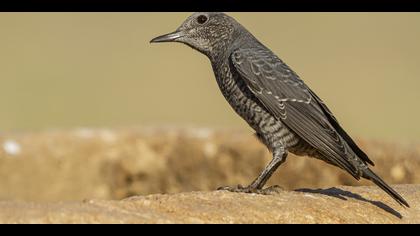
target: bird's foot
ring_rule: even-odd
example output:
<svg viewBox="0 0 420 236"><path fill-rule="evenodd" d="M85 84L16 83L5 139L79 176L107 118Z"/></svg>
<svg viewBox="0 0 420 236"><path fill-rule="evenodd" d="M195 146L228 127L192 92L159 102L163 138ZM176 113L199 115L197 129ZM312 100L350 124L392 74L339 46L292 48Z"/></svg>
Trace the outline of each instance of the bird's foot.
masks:
<svg viewBox="0 0 420 236"><path fill-rule="evenodd" d="M235 187L227 186L223 187L219 187L217 190L227 191L241 193L253 193L257 194L268 195L277 194L284 190L283 188L277 185L271 186L264 189L260 189L250 186L244 187L241 185L239 185Z"/></svg>

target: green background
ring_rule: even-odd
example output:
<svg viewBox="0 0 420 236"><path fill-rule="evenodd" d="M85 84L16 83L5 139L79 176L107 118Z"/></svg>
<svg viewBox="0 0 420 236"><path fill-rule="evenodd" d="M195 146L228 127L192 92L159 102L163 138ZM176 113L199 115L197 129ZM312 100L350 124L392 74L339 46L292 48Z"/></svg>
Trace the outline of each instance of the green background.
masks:
<svg viewBox="0 0 420 236"><path fill-rule="evenodd" d="M148 44L152 37L175 30L190 13L0 13L0 130L4 132L27 131L79 127L122 127L156 125L194 125L199 126L247 128L245 124L232 110L219 92L207 58L182 44ZM371 138L419 140L420 136L419 86L420 82L420 13L232 13L233 16L296 71L301 77L328 105L345 128L351 135Z"/></svg>

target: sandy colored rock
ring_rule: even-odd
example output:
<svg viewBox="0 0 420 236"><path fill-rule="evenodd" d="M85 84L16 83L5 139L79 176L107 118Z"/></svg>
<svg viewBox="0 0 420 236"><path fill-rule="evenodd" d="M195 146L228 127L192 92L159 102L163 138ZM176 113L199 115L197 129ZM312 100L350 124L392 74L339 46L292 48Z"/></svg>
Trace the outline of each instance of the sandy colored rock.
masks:
<svg viewBox="0 0 420 236"><path fill-rule="evenodd" d="M85 199L121 199L131 196L158 193L173 193L193 191L211 191L223 185L249 184L269 161L271 156L264 146L255 139L251 132L202 128L180 128L162 127L160 128L101 129L81 129L0 135L0 200L20 200L41 202L56 201L79 201ZM390 184L420 183L420 145L416 143L393 143L370 140L358 139L358 143L369 155L376 165L373 169ZM371 185L368 181L358 182L345 172L315 159L290 155L288 159L271 178L268 184L277 184L289 190L300 188L325 188L341 185Z"/></svg>
<svg viewBox="0 0 420 236"><path fill-rule="evenodd" d="M319 190L302 189L295 191L284 191L274 195L264 195L233 193L223 191L205 192L195 192L161 195L154 195L134 197L119 201L95 200L87 200L82 202L64 203L46 203L0 202L0 223L420 223L420 185L402 185L394 187L411 203L411 208L405 208L400 206L376 187L342 187Z"/></svg>

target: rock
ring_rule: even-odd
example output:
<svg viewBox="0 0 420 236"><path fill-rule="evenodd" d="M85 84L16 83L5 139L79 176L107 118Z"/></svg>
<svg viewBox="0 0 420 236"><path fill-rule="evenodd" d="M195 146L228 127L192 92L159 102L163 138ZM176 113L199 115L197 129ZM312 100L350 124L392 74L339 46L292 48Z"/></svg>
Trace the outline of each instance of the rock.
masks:
<svg viewBox="0 0 420 236"><path fill-rule="evenodd" d="M133 197L119 201L99 200L86 200L82 202L42 203L13 202L7 201L0 202L0 223L420 223L420 185L399 185L393 187L403 195L411 205L411 208L405 208L399 205L379 189L375 187L341 187L325 189L302 189L294 191L284 191L274 195L264 195L233 193L224 191L202 192L193 192L162 195L163 194Z"/></svg>
<svg viewBox="0 0 420 236"><path fill-rule="evenodd" d="M40 202L57 201L79 201L85 199L121 199L131 196L158 193L174 193L190 191L210 191L224 185L249 184L269 161L271 156L264 146L255 139L251 132L230 130L199 128L179 128L164 127L158 128L106 129L81 129L0 135L0 200L20 200ZM370 140L358 139L357 143L366 151L376 165L373 169L390 184L420 183L420 145L416 143L393 143ZM358 182L346 173L321 161L305 157L300 157L290 154L289 158L270 179L269 185L277 184L289 190L300 188L323 188L340 185L371 185L368 181Z"/></svg>

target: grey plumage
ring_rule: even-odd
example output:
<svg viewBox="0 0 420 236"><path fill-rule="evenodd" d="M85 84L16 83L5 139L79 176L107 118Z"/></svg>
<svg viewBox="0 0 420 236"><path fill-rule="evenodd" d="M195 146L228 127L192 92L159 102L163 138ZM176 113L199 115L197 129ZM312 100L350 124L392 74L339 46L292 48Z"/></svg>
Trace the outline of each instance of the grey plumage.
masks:
<svg viewBox="0 0 420 236"><path fill-rule="evenodd" d="M273 154L273 159L257 178L248 187L225 188L229 190L244 192L262 192L263 187L272 174L285 160L289 151L298 155L306 155L314 157L341 168L357 179L364 178L371 180L394 198L400 204L408 206L407 202L396 192L368 168L373 163L344 130L325 104L288 66L241 25L232 18L222 13L196 13L189 17L185 21L175 32L155 38L151 42L181 42L203 53L210 59L217 82L225 98L236 112L256 131L256 135L267 147Z"/></svg>

